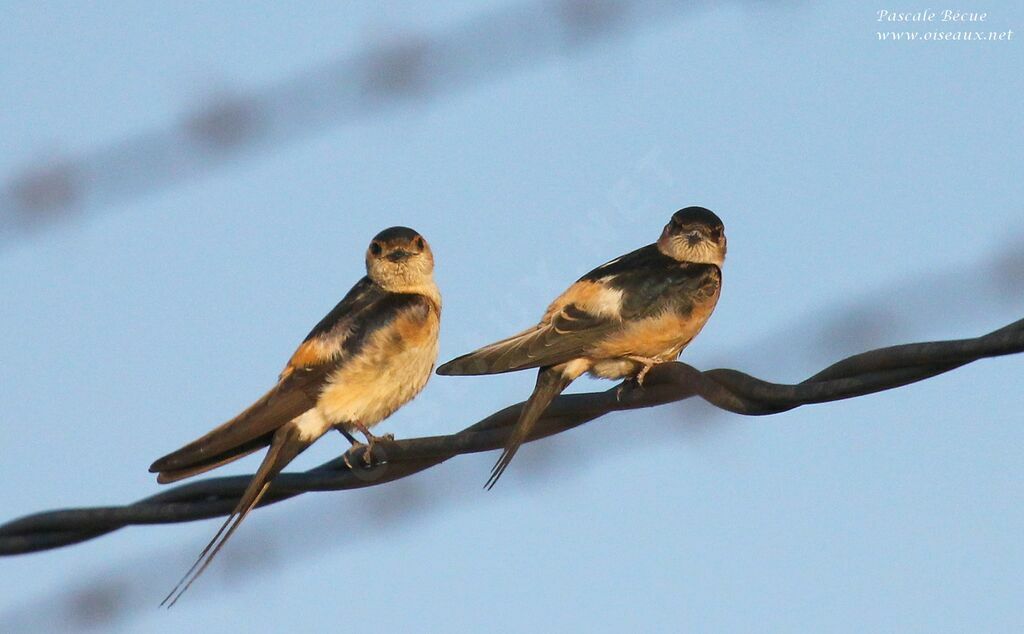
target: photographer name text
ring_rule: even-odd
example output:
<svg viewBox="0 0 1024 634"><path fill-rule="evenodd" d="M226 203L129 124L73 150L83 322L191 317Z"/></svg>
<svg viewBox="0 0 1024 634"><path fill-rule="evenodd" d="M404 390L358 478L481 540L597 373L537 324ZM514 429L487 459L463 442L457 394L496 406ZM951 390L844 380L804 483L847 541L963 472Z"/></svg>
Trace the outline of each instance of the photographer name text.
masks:
<svg viewBox="0 0 1024 634"><path fill-rule="evenodd" d="M958 11L949 9L938 11L927 9L923 11L909 12L890 11L885 9L877 11L877 22L935 22L958 23L972 23L985 22L988 17L988 12L972 12Z"/></svg>
<svg viewBox="0 0 1024 634"><path fill-rule="evenodd" d="M937 10L927 8L919 11L901 11L881 9L874 12L876 22L884 22L891 28L911 24L925 26L926 30L916 31L877 31L876 36L879 41L920 41L924 42L947 41L1012 41L1016 33L1003 25L996 25L988 12L949 9Z"/></svg>

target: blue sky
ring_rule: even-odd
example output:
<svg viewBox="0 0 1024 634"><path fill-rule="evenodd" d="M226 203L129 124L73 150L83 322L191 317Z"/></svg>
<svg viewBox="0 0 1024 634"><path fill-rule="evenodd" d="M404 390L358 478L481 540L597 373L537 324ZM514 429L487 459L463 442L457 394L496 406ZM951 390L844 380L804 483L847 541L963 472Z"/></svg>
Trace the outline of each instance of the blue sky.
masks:
<svg viewBox="0 0 1024 634"><path fill-rule="evenodd" d="M874 4L728 3L665 13L585 47L511 61L488 76L314 129L296 131L153 191L99 200L32 232L9 229L0 247L0 276L8 301L0 305L3 519L54 507L125 503L156 492L149 463L239 411L267 388L298 341L360 276L365 244L383 226L413 225L433 244L444 302L443 360L526 327L567 284L595 265L654 240L675 208L706 205L725 220L730 249L718 311L683 358L699 368L734 367L773 381L798 381L842 356L885 344L979 335L1022 317L1024 306L1023 66L1020 42L877 42ZM1019 631L1024 625L1024 514L1020 358L988 360L904 389L763 418L743 418L692 402L611 416L523 449L495 491L480 491L495 454L464 457L405 481L364 491L308 495L254 513L200 583L169 614L155 607L216 529L216 521L127 529L79 546L0 561L0 629L7 631L276 631L368 626L405 631L620 630L627 626L648 631ZM1 14L0 176L6 181L33 160L85 153L177 124L188 109L219 94L255 91L356 51L502 15L504 3L384 4L353 8L327 3L110 4L100 9L69 2L6 5ZM434 378L422 395L379 428L403 437L454 432L529 393L534 377L524 373L486 378ZM987 11L992 30L1024 29L1024 6L987 0L961 9ZM327 437L293 464L302 470L337 455L343 439ZM609 384L587 379L572 390L605 389ZM256 457L223 470L251 473Z"/></svg>

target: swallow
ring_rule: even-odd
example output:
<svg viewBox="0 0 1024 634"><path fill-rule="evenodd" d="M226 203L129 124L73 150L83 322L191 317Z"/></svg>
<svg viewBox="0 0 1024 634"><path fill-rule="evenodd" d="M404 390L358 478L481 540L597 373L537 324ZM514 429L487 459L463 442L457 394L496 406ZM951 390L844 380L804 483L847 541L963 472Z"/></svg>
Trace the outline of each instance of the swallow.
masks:
<svg viewBox="0 0 1024 634"><path fill-rule="evenodd" d="M599 378L632 380L640 386L653 365L674 360L706 324L718 301L722 279L721 269L727 252L723 222L710 210L700 207L687 207L676 212L665 226L658 241L599 266L576 281L552 303L536 326L443 364L437 370L438 375L483 375L538 368L536 386L523 408L485 487L492 489L549 404L577 378L586 372Z"/></svg>
<svg viewBox="0 0 1024 634"><path fill-rule="evenodd" d="M363 445L351 434L357 430L366 438L364 458L370 464L374 443L380 439L369 430L417 395L425 386L437 359L441 298L433 278L434 260L430 247L418 232L405 227L393 227L380 232L372 240L365 255L367 273L309 333L286 364L273 388L243 412L196 440L154 462L149 471L158 474L158 483L174 482L214 469L265 447L270 448L237 505L185 575L160 605L171 607L196 580L267 491L273 478L293 459L331 429L339 430L355 448Z"/></svg>

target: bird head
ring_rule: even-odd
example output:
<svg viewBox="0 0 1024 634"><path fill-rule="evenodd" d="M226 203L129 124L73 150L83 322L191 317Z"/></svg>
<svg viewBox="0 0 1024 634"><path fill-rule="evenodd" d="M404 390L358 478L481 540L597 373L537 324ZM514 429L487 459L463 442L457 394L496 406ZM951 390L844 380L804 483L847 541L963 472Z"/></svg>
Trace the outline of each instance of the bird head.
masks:
<svg viewBox="0 0 1024 634"><path fill-rule="evenodd" d="M658 249L664 254L678 261L723 265L726 253L726 240L723 223L716 214L705 208L693 206L675 212L663 231L657 243Z"/></svg>
<svg viewBox="0 0 1024 634"><path fill-rule="evenodd" d="M420 286L431 279L434 266L434 260L430 247L422 236L414 230L406 227L396 226L383 230L374 237L366 251L366 261L367 273L371 280L388 290L400 292L404 289Z"/></svg>

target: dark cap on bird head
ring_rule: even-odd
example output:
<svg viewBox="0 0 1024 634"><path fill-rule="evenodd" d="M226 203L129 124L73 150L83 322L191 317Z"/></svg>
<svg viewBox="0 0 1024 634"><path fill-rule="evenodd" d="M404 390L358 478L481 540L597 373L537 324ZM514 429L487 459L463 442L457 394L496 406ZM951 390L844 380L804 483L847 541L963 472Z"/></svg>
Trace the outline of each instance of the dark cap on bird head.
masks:
<svg viewBox="0 0 1024 634"><path fill-rule="evenodd" d="M671 222L678 225L705 225L712 228L724 228L724 224L716 214L706 208L698 206L693 206L681 209L673 214Z"/></svg>
<svg viewBox="0 0 1024 634"><path fill-rule="evenodd" d="M402 226L395 226L383 230L376 235L373 239L374 241L387 242L402 240L410 241L421 235L418 232L410 228Z"/></svg>

